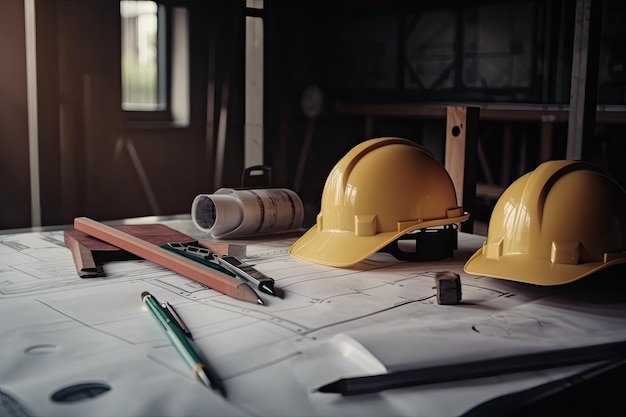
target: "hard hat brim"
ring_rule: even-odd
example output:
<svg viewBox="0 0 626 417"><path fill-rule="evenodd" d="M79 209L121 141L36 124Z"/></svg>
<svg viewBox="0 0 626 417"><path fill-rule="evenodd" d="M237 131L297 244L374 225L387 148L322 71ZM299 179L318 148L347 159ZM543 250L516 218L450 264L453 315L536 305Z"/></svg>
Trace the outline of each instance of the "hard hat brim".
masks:
<svg viewBox="0 0 626 417"><path fill-rule="evenodd" d="M607 262L594 262L570 265L562 264L554 264L545 259L540 259L535 256L524 254L514 254L502 256L498 259L488 259L484 254L484 248L480 248L464 265L464 271L470 274L502 279L543 286L553 286L571 283L597 271L619 263L626 263L626 258L620 258Z"/></svg>
<svg viewBox="0 0 626 417"><path fill-rule="evenodd" d="M290 254L298 258L308 261L334 267L349 267L370 256L389 243L396 239L398 233L380 233L373 236L354 238L354 234L350 232L337 232L319 231L314 227L308 231L299 239L293 244L289 251Z"/></svg>
<svg viewBox="0 0 626 417"><path fill-rule="evenodd" d="M427 221L401 231L387 232L378 233L371 236L360 236L356 239L353 231L319 230L317 226L313 226L292 245L289 251L291 255L304 260L333 267L349 267L365 259L405 234L420 229L463 222L468 219L470 213L465 213L458 217Z"/></svg>

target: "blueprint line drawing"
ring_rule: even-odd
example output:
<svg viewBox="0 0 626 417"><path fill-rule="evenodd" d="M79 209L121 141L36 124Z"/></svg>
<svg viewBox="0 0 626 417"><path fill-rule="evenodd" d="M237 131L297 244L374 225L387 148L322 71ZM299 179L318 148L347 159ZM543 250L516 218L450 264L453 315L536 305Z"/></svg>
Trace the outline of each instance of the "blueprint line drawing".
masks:
<svg viewBox="0 0 626 417"><path fill-rule="evenodd" d="M0 322L0 388L35 415L205 415L208 408L216 415L260 416L411 415L458 415L489 399L565 377L587 369L584 365L520 375L505 375L486 379L478 385L470 381L390 391L383 401L343 399L339 402L334 395L315 393L313 389L338 378L401 370L459 360L478 360L495 355L505 355L596 343L626 340L626 305L623 301L573 300L557 291L548 291L500 280L463 274L462 267L467 255L480 246L484 237L459 234L459 248L454 257L437 262L415 263L395 260L390 254L378 253L349 269L334 268L305 262L290 256L288 250L295 237L248 241L245 261L275 280L275 285L286 293L283 299L264 295L265 306L238 301L145 260L133 260L105 263L106 277L84 279L77 276L70 251L64 246L62 231L0 235L0 314L7 319ZM228 400L211 394L191 378L187 368L140 301L143 290L172 303L194 335L194 339L227 386ZM104 384L112 389L71 408L49 399L52 393L80 383ZM452 271L461 275L462 299L458 305L438 305L434 278L438 271ZM268 394L281 400L266 402Z"/></svg>

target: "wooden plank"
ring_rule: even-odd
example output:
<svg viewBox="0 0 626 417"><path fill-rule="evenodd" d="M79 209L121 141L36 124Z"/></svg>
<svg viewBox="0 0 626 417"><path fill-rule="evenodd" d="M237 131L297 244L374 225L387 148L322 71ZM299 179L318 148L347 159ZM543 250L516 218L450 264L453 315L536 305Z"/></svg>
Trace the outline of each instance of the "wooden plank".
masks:
<svg viewBox="0 0 626 417"><path fill-rule="evenodd" d="M480 111L477 107L455 106L447 106L446 131L445 158L444 165L452 180L456 191L458 204L471 214L475 206L476 190L476 169L478 133L478 124ZM461 231L472 233L473 229L473 217L461 224Z"/></svg>
<svg viewBox="0 0 626 417"><path fill-rule="evenodd" d="M137 259L134 255L115 246L93 237L83 232L74 229L64 230L64 242L71 251L78 275L82 278L102 277L106 276L103 266L104 262ZM186 243L196 243L195 239L162 224L143 224L139 225L116 225L110 226L159 246L169 242Z"/></svg>
<svg viewBox="0 0 626 417"><path fill-rule="evenodd" d="M115 228L86 217L77 217L74 221L74 228L95 238L99 239L142 258L153 262L159 265L209 287L214 290L239 300L263 305L263 302L248 284L236 278L174 253L168 251L148 241Z"/></svg>

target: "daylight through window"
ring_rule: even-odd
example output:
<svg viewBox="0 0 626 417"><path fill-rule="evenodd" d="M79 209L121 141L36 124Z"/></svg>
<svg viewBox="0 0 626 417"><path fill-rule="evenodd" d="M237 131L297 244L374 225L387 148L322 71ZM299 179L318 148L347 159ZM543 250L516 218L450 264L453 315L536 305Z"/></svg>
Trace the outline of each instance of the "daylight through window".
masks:
<svg viewBox="0 0 626 417"><path fill-rule="evenodd" d="M159 64L160 56L159 37L159 7L155 1L129 0L120 1L122 55L121 60L122 84L122 106L123 110L144 111L164 110L165 104L165 95L160 86L163 84L159 81L164 74Z"/></svg>

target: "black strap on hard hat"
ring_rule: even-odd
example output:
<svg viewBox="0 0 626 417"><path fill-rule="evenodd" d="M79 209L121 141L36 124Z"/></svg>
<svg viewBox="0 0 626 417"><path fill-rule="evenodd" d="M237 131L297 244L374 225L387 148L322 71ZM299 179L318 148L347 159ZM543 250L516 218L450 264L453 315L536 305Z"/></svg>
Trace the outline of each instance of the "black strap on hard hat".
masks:
<svg viewBox="0 0 626 417"><path fill-rule="evenodd" d="M404 235L379 250L393 255L396 259L406 261L433 261L438 260L452 256L455 249L457 249L457 228L455 224L450 225L446 225L440 228L433 228L421 229ZM406 250L407 248L412 250Z"/></svg>

